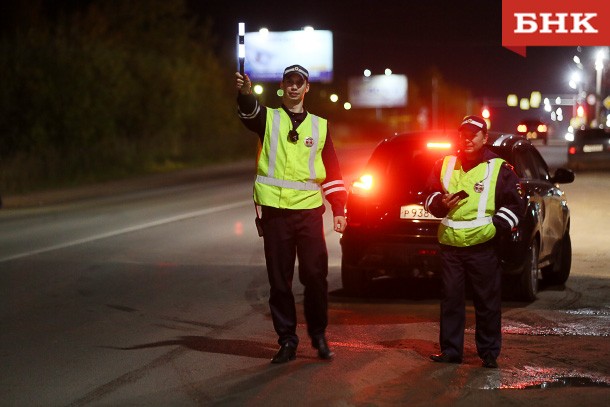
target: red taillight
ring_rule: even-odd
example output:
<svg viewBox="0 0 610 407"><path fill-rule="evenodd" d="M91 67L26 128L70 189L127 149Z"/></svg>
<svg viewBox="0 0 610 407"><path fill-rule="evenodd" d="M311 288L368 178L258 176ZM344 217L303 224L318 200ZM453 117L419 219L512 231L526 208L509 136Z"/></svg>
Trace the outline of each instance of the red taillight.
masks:
<svg viewBox="0 0 610 407"><path fill-rule="evenodd" d="M575 154L576 154L577 150L578 149L574 146L572 146L568 148L568 154L572 155Z"/></svg>
<svg viewBox="0 0 610 407"><path fill-rule="evenodd" d="M428 142L427 144L427 148L430 149L444 149L446 150L451 148L452 146L452 144L448 142Z"/></svg>
<svg viewBox="0 0 610 407"><path fill-rule="evenodd" d="M365 174L360 176L358 180L354 181L352 185L352 192L359 194L364 194L369 193L372 188L373 188L374 184L373 176L369 174Z"/></svg>
<svg viewBox="0 0 610 407"><path fill-rule="evenodd" d="M422 256L436 256L437 254L437 250L431 249L419 249L417 253Z"/></svg>
<svg viewBox="0 0 610 407"><path fill-rule="evenodd" d="M544 124L539 124L537 127L537 131L540 133L548 132L547 131L547 126Z"/></svg>

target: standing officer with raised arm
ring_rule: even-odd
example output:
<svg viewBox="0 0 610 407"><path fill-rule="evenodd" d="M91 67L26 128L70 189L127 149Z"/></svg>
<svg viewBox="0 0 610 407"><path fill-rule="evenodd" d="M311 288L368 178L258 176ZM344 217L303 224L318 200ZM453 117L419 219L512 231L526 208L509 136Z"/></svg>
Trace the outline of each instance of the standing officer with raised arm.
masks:
<svg viewBox="0 0 610 407"><path fill-rule="evenodd" d="M510 232L521 220L525 212L525 201L519 180L512 167L485 146L487 139L487 125L484 119L477 116L466 116L459 127L460 150L457 156L448 156L436 163L428 182L431 192L425 203L426 209L436 217L443 218L438 233L441 250L443 297L441 303L440 339L441 354L431 355L432 361L446 363L461 363L463 356L465 317L465 280L467 275L472 283L476 322L475 337L477 352L485 367L496 368L501 345L501 268L494 240L495 235Z"/></svg>
<svg viewBox="0 0 610 407"><path fill-rule="evenodd" d="M330 202L334 218L333 227L336 232L342 233L346 225L344 210L347 194L326 120L304 110L304 98L310 87L308 71L300 65L293 65L285 68L280 86L283 92L281 108L274 109L261 105L251 91L251 82L248 76L236 72L236 83L238 91L238 115L247 128L258 134L262 145L257 167L257 175L254 187L254 202L261 207L262 216L259 221L263 234L265 255L270 288L269 302L274 328L278 336L279 350L272 359L271 363L284 363L295 359L299 339L296 333L297 319L292 284L296 257L299 263L298 272L300 281L304 287L304 308L308 334L321 359L331 359L334 355L328 346L325 334L328 322L328 256L323 226L324 196Z"/></svg>

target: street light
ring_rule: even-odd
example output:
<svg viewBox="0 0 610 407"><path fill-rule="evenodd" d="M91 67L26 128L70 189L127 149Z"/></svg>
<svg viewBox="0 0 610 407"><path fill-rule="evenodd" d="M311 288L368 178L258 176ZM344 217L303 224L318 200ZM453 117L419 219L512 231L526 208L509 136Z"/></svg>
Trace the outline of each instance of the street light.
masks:
<svg viewBox="0 0 610 407"><path fill-rule="evenodd" d="M596 94L595 111L596 125L599 125L601 118L601 105L602 93L601 89L602 85L602 76L604 68L604 61L607 56L607 48L602 48L597 52L595 60L596 80Z"/></svg>

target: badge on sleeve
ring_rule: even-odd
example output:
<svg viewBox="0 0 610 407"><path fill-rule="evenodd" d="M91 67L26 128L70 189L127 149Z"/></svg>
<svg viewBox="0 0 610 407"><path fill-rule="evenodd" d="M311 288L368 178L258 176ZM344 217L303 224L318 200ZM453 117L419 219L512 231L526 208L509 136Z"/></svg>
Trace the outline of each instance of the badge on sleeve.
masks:
<svg viewBox="0 0 610 407"><path fill-rule="evenodd" d="M517 183L516 186L517 191L520 197L524 197L525 194L523 189L521 183Z"/></svg>

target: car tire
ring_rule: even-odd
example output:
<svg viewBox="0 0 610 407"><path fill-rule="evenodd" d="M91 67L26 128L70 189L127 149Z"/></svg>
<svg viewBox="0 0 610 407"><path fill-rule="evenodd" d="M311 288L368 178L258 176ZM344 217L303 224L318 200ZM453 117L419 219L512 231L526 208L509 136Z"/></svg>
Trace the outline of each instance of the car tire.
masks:
<svg viewBox="0 0 610 407"><path fill-rule="evenodd" d="M570 274L571 269L572 253L571 239L569 232L567 230L562 239L560 248L553 264L543 269L543 276L545 283L552 285L564 285Z"/></svg>
<svg viewBox="0 0 610 407"><path fill-rule="evenodd" d="M517 281L516 294L517 299L525 301L534 301L537 297L540 274L540 270L538 266L539 256L539 248L538 241L534 240L528 248L528 252L524 263L522 267L522 271Z"/></svg>
<svg viewBox="0 0 610 407"><path fill-rule="evenodd" d="M367 292L367 288L370 281L367 277L366 270L350 264L342 258L341 267L341 277L343 290L349 295L358 296L362 296Z"/></svg>

